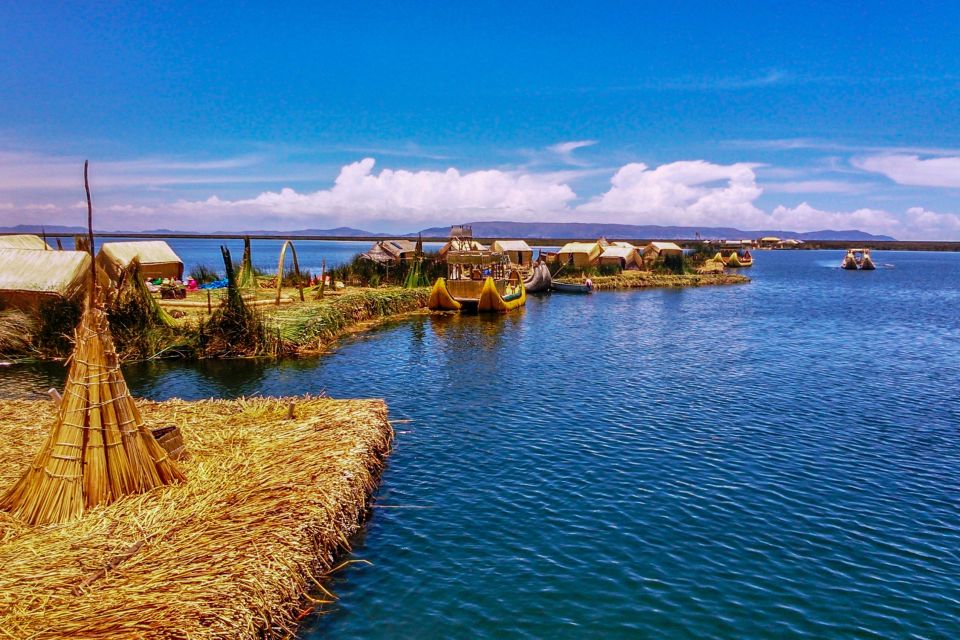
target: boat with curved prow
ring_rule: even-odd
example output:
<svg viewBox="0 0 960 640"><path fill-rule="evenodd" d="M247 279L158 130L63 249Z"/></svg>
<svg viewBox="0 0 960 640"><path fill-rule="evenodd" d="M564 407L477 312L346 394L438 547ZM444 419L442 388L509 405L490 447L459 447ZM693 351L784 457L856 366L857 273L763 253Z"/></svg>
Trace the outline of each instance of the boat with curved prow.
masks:
<svg viewBox="0 0 960 640"><path fill-rule="evenodd" d="M523 284L527 293L541 293L549 290L552 282L552 277L548 266L544 262L539 262L533 266L533 271L529 278L525 279Z"/></svg>
<svg viewBox="0 0 960 640"><path fill-rule="evenodd" d="M743 268L752 266L753 262L753 258L749 250L745 250L741 251L733 251L724 261L727 267L732 268Z"/></svg>
<svg viewBox="0 0 960 640"><path fill-rule="evenodd" d="M847 252L840 265L842 269L849 270L863 270L868 271L877 269L871 257L869 248L850 248Z"/></svg>
<svg viewBox="0 0 960 640"><path fill-rule="evenodd" d="M448 277L437 279L431 291L427 305L429 309L442 311L506 312L524 306L526 301L526 289L518 271L510 268L510 263L504 254L484 249L452 250L447 252Z"/></svg>

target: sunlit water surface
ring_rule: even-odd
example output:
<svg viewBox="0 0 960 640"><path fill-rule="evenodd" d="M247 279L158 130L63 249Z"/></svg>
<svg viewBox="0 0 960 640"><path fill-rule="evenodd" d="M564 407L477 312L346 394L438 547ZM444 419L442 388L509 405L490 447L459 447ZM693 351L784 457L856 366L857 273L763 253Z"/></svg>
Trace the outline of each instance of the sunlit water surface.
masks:
<svg viewBox="0 0 960 640"><path fill-rule="evenodd" d="M748 286L602 293L589 296L530 297L526 310L501 317L451 316L415 317L348 340L329 357L271 364L251 362L137 365L125 368L134 393L153 398L293 394L323 391L335 397L386 397L397 425L397 440L368 526L353 555L371 562L342 571L332 585L341 599L332 612L305 624L306 638L488 637L593 637L732 638L755 637L956 637L960 627L960 321L960 254L875 252L878 263L894 265L868 274L837 270L841 252L758 252ZM62 382L61 367L36 365L0 369L0 394L21 395Z"/></svg>

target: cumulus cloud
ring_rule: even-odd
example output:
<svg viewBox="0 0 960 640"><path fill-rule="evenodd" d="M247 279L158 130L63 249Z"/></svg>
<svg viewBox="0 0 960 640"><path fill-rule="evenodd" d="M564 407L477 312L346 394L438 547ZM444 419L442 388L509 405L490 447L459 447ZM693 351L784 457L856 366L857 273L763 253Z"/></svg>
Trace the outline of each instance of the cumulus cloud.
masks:
<svg viewBox="0 0 960 640"><path fill-rule="evenodd" d="M852 211L828 211L816 208L805 202L795 207L778 206L773 209L768 218L768 228L801 231L829 229L838 230L851 230L855 229L897 237L903 229L903 225L897 217L886 211L878 209L863 208Z"/></svg>
<svg viewBox="0 0 960 640"><path fill-rule="evenodd" d="M902 235L903 239L918 239L941 240L960 238L960 216L950 213L937 213L921 207L911 207L906 213L905 227Z"/></svg>
<svg viewBox="0 0 960 640"><path fill-rule="evenodd" d="M764 218L764 213L753 203L763 192L756 182L755 165L744 163L722 165L701 161L682 161L662 165L653 170L643 163L630 163L620 168L611 179L610 190L577 207L579 211L592 214L618 214L623 222L652 224L717 226L727 224L752 224Z"/></svg>
<svg viewBox="0 0 960 640"><path fill-rule="evenodd" d="M888 154L855 158L852 162L854 166L863 170L882 174L897 183L902 185L956 188L960 186L960 156L922 159L916 155Z"/></svg>
<svg viewBox="0 0 960 640"><path fill-rule="evenodd" d="M460 218L465 216L487 217L509 216L513 219L525 219L551 212L562 212L576 195L570 186L557 180L554 175L490 170L464 172L452 168L442 171L413 171L384 169L374 174L374 159L366 158L342 168L332 188L308 193L301 193L289 188L262 193L254 198L229 201L214 197L198 202L179 201L176 206L182 210L201 210L207 208L247 210L255 209L291 217L327 216L367 219L415 221L445 216Z"/></svg>

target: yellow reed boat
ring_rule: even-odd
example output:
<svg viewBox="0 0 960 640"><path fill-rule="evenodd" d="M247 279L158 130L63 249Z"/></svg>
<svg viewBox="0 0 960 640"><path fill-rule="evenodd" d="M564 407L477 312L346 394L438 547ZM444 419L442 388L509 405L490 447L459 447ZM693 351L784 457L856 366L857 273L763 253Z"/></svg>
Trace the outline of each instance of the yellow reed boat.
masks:
<svg viewBox="0 0 960 640"><path fill-rule="evenodd" d="M437 279L430 293L427 306L432 310L454 311L505 312L524 306L526 301L526 290L519 272L511 267L504 254L485 250L447 251L448 277Z"/></svg>

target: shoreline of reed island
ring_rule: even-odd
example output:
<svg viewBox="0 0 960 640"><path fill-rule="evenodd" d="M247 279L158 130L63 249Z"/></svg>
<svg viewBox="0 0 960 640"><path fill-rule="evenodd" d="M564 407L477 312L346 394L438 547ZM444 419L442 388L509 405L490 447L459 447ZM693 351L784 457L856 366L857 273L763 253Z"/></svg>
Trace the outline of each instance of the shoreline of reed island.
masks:
<svg viewBox="0 0 960 640"><path fill-rule="evenodd" d="M369 513L369 505L391 447L393 433L383 400L340 400L306 395L302 397L226 400L138 402L148 428L176 424L182 433L186 454L178 463L187 480L92 508L77 519L53 526L30 526L0 510L0 627L12 638L124 637L235 638L291 637L299 621L335 599L322 585ZM0 487L11 487L30 465L57 411L53 401L0 401L5 424L0 433Z"/></svg>
<svg viewBox="0 0 960 640"><path fill-rule="evenodd" d="M749 283L750 279L746 276L740 274L723 272L707 273L693 273L677 274L642 271L625 271L619 274L590 276L595 290L618 290L652 288L675 288L743 284ZM555 280L560 283L570 283L583 284L583 278L561 278Z"/></svg>
<svg viewBox="0 0 960 640"><path fill-rule="evenodd" d="M241 292L242 306L230 306L226 289L211 291L209 308L206 291L194 292L182 301L155 301L121 296L108 304L107 311L118 352L123 360L230 358L251 357L286 357L317 354L328 350L343 336L425 308L430 289L423 288L407 289L401 287L349 288L317 298L305 288L305 302L300 302L297 289L284 287L280 305L275 304L273 289L262 289L253 293ZM72 331L79 320L80 310L69 303L52 303L33 315L14 310L0 312L0 357L10 360L61 360L68 356L72 347Z"/></svg>

